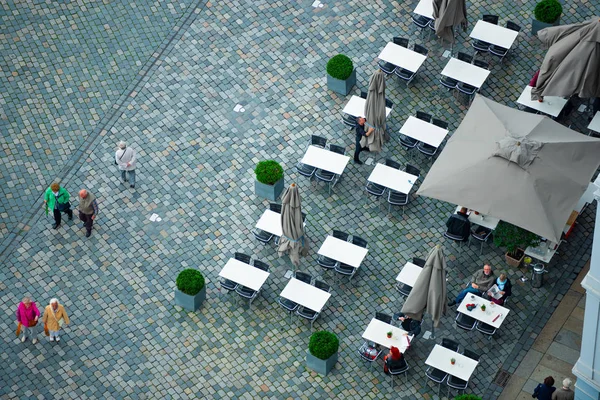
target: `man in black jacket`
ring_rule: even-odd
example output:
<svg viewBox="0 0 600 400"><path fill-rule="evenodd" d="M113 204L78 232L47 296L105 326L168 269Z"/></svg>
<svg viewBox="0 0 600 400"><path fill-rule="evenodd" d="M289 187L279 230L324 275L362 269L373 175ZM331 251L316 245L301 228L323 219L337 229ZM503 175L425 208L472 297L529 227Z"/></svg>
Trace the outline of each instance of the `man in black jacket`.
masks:
<svg viewBox="0 0 600 400"><path fill-rule="evenodd" d="M463 207L455 214L451 215L446 224L448 233L461 237L463 241L467 241L469 237L471 228L467 213L467 208Z"/></svg>
<svg viewBox="0 0 600 400"><path fill-rule="evenodd" d="M364 164L359 160L359 155L361 151L368 151L368 147L361 147L360 142L363 136L368 137L374 130L374 128L368 124L366 124L366 118L362 117L357 118L356 133L356 138L354 158L354 162L358 164ZM368 129L365 131L365 127Z"/></svg>

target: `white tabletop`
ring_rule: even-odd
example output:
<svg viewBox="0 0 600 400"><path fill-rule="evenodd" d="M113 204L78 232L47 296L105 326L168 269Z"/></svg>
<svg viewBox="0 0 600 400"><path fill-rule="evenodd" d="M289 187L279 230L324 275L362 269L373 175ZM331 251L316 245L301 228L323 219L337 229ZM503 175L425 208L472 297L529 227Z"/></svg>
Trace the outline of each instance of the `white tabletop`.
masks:
<svg viewBox="0 0 600 400"><path fill-rule="evenodd" d="M486 300L481 297L471 293L468 293L458 307L457 311L494 327L495 328L499 328L505 319L510 310L502 306L495 304L488 300ZM476 304L476 307L472 311L468 311L465 304ZM486 310L482 311L480 307L482 305L486 305Z"/></svg>
<svg viewBox="0 0 600 400"><path fill-rule="evenodd" d="M443 70L441 74L470 85L480 89L490 73L490 71L462 61L455 58L451 58Z"/></svg>
<svg viewBox="0 0 600 400"><path fill-rule="evenodd" d="M486 215L481 214L477 215L471 210L468 214L468 218L471 223L487 228L491 230L495 230L499 222L498 218ZM455 214L463 207L457 206L455 210Z"/></svg>
<svg viewBox="0 0 600 400"><path fill-rule="evenodd" d="M443 371L460 379L468 381L478 364L478 362L465 356L441 346L441 345L436 344L425 362L428 365ZM453 366L450 361L453 357L456 361Z"/></svg>
<svg viewBox="0 0 600 400"><path fill-rule="evenodd" d="M317 312L320 312L330 297L331 294L294 278L292 277L280 295L283 297L310 309Z"/></svg>
<svg viewBox="0 0 600 400"><path fill-rule="evenodd" d="M267 272L235 259L230 258L219 274L219 276L237 283L256 291L260 290L260 289L270 274Z"/></svg>
<svg viewBox="0 0 600 400"><path fill-rule="evenodd" d="M404 353L410 345L410 342L414 336L409 336L407 332L402 329L373 318L364 332L362 336L365 340L373 342L389 349L393 346L398 348L402 354ZM388 339L387 333L392 330L392 337Z"/></svg>
<svg viewBox="0 0 600 400"><path fill-rule="evenodd" d="M420 0L420 1L414 11L415 14L417 14L425 16L425 17L433 19L433 0Z"/></svg>
<svg viewBox="0 0 600 400"><path fill-rule="evenodd" d="M470 35L473 39L480 40L505 48L509 50L518 35L518 32L513 30L480 20L477 22Z"/></svg>
<svg viewBox="0 0 600 400"><path fill-rule="evenodd" d="M350 158L350 157L317 147L310 145L301 161L301 163L325 170L326 171L331 172L338 175L342 174Z"/></svg>
<svg viewBox="0 0 600 400"><path fill-rule="evenodd" d="M363 97L353 95L350 99L346 105L343 110L343 114L344 113L357 117L364 117L364 107L367 100L362 98ZM386 108L386 117L389 116L392 109L387 107Z"/></svg>
<svg viewBox="0 0 600 400"><path fill-rule="evenodd" d="M281 214L275 212L269 209L266 209L256 224L256 228L277 236L282 236Z"/></svg>
<svg viewBox="0 0 600 400"><path fill-rule="evenodd" d="M592 120L588 126L588 129L600 133L600 111L597 111Z"/></svg>
<svg viewBox="0 0 600 400"><path fill-rule="evenodd" d="M568 101L568 100L561 97L553 96L545 96L542 103L537 100L531 100L531 86L526 86L516 102L520 104L544 113L552 116L557 117L560 113Z"/></svg>
<svg viewBox="0 0 600 400"><path fill-rule="evenodd" d="M389 42L378 56L379 59L413 72L417 72L427 57L426 56L396 44Z"/></svg>
<svg viewBox="0 0 600 400"><path fill-rule="evenodd" d="M396 278L396 281L403 283L412 287L414 287L415 283L421 272L423 268L412 263L407 262L402 269Z"/></svg>
<svg viewBox="0 0 600 400"><path fill-rule="evenodd" d="M355 268L359 267L368 252L368 249L358 246L346 241L338 239L332 236L328 236L320 248L318 254L351 266Z"/></svg>
<svg viewBox="0 0 600 400"><path fill-rule="evenodd" d="M537 252L537 248L529 246L530 247L527 247L524 253L527 256L529 256L538 260L544 263L548 264L551 260L557 251L558 247L555 249L548 249L541 254Z"/></svg>
<svg viewBox="0 0 600 400"><path fill-rule="evenodd" d="M402 193L407 194L409 193L418 177L388 166L378 163L373 170L368 178L368 182L372 182Z"/></svg>
<svg viewBox="0 0 600 400"><path fill-rule="evenodd" d="M448 130L437 126L417 118L413 116L409 116L408 120L403 125L400 130L400 133L410 137L434 147L439 147L448 133Z"/></svg>

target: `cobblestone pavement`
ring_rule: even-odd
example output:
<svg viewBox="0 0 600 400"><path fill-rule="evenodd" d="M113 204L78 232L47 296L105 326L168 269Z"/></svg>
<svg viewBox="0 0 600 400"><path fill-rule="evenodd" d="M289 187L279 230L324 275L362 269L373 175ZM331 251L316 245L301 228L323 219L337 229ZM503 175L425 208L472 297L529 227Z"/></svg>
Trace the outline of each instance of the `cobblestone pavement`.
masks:
<svg viewBox="0 0 600 400"><path fill-rule="evenodd" d="M408 116L422 109L450 122L451 130L456 129L467 109L435 83L445 62L441 45L418 35L409 19L416 2L324 2L323 8L312 8L312 1L233 1L202 4L194 9L163 1L144 9L137 24L124 25L129 15L112 10L104 18L122 18L123 30L131 29L122 40L111 36L112 43L143 47L112 61L124 75L96 80L94 98L111 108L125 88L131 89L113 118L74 106L72 125L49 124L62 132L47 143L40 140L50 134L21 129L10 117L9 148L3 159L3 190L13 195L5 210L25 222L3 255L0 282L2 349L0 356L0 398L370 398L437 398L437 388L424 380L424 362L435 341L422 339L408 352L409 378L398 377L394 392L380 365L371 369L357 355L362 333L375 311L396 312L403 303L392 283L402 265L414 256L423 256L437 243L444 244L449 268L449 293L455 294L470 274L488 260L497 270L505 268L502 251L491 245L458 248L442 239L444 223L454 206L414 195L404 213L396 208L390 213L365 199L363 187L373 165L350 164L330 196L325 187L297 176L294 168L311 134L320 134L352 151L353 134L340 123L340 112L347 99L327 92L324 72L327 59L340 51L350 56L358 69L358 89L365 88L379 52L393 36L407 36L431 49L425 69L409 88L390 77L387 96L395 105L388 124L394 134ZM274 158L284 165L287 183L299 183L313 251L299 269L318 276L315 251L331 229L338 228L368 239L370 252L352 285L338 282L315 328L337 332L341 341L339 362L331 374L323 378L306 369L304 358L311 329L303 320L290 323L277 303L290 262L255 241L250 232L268 202L254 196L253 166L261 159ZM461 345L485 354L468 390L493 400L503 390L494 380L498 371L513 372L590 254L595 206L589 206L579 218L577 228L550 265L545 284L540 290L516 282L507 323L492 342L477 334L454 330L450 313L436 332L437 338L454 337ZM512 106L543 57L543 49L528 32L532 1L502 4L489 2L469 5L471 26L485 11L522 24L525 32L516 51L500 66L496 60L482 94ZM91 238L86 239L80 222L66 223L57 231L50 230L51 220L33 206L19 214L17 199L27 202L26 190L36 198L61 167L33 177L10 168L30 168L24 163L51 164L59 152L65 187L73 194L85 186L99 197L100 213ZM14 337L14 307L26 292L42 304L57 296L70 312L72 322L60 344L20 342ZM273 272L251 310L218 291L218 271L237 250L269 263ZM189 314L173 306L174 280L180 269L197 266L207 277L207 299L200 311ZM152 32L159 28L142 17L165 18L174 9L184 20L173 39L146 53L153 43L127 43L136 31ZM120 184L112 160L117 141L124 139L139 151L138 183L134 191ZM66 89L56 83L48 99L39 88L28 88L39 100L39 118L57 118L46 106L68 103ZM598 7L590 2L571 2L565 9L563 23L571 23L598 13ZM382 154L404 163L408 157L394 136ZM564 122L583 132L588 116L574 110ZM81 70L96 68L89 58L62 59L53 68L69 63ZM143 63L160 53L139 77L129 70L139 60ZM89 28L90 42L105 43L108 33ZM425 175L431 163L417 155L412 158ZM17 97L4 99L11 108L25 107L26 101ZM85 147L77 147L83 133L98 132ZM15 44L14 34L2 36L3 50ZM37 152L25 156L18 152L26 143ZM462 50L468 42L463 32L455 49ZM508 269L514 283L522 272ZM74 7L76 3L56 2L55 7ZM148 220L154 212L163 219L158 223ZM237 104L245 106L243 114L232 111ZM4 11L16 19L14 7Z"/></svg>

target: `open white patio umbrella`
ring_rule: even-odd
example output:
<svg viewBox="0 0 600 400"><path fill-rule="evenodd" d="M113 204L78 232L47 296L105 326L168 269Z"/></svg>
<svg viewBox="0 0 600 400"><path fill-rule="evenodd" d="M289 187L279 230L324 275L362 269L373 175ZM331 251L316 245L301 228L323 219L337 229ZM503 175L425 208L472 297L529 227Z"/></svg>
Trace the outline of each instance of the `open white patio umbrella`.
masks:
<svg viewBox="0 0 600 400"><path fill-rule="evenodd" d="M301 199L297 185L293 182L283 195L281 216L282 230L282 235L279 242L278 251L280 257L285 254L289 255L290 259L295 266L299 266L300 262L300 256L304 257L308 254L309 244L304 232L301 204Z"/></svg>
<svg viewBox="0 0 600 400"><path fill-rule="evenodd" d="M369 87L364 109L364 113L367 123L376 129L369 137L363 137L361 141L361 146L368 147L371 152L381 152L385 138L386 118L385 92L386 88L384 73L378 68L370 79Z"/></svg>
<svg viewBox="0 0 600 400"><path fill-rule="evenodd" d="M431 168L417 194L461 205L498 218L558 243L566 222L600 164L600 140L575 132L545 116L525 112L505 106L481 96L477 95L465 117Z"/></svg>

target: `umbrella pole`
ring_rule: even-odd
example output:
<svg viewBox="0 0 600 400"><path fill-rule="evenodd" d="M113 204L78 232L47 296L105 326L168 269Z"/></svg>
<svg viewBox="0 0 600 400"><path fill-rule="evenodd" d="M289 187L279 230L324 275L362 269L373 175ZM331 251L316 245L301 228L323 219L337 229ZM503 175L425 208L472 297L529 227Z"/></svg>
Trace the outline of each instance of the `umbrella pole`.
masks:
<svg viewBox="0 0 600 400"><path fill-rule="evenodd" d="M433 318L432 319L432 333L430 338L434 340L435 340L435 328Z"/></svg>

